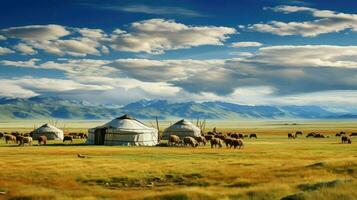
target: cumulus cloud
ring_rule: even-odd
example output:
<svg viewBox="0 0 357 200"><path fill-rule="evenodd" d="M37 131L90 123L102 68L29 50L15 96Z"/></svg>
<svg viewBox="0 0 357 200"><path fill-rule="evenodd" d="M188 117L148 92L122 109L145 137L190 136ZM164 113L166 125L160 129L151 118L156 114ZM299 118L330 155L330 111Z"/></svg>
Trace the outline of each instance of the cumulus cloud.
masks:
<svg viewBox="0 0 357 200"><path fill-rule="evenodd" d="M235 29L226 27L206 26L191 26L176 22L172 20L156 19L146 20L132 23L130 28L133 32L126 32L119 29L113 32L111 36L111 47L116 50L134 52L144 52L152 54L161 54L168 50L181 49L194 47L204 45L223 45L223 43L228 37L228 35L236 33Z"/></svg>
<svg viewBox="0 0 357 200"><path fill-rule="evenodd" d="M9 38L15 38L25 40L33 40L37 41L46 40L55 40L70 34L70 32L64 27L63 26L50 24L51 25L33 25L17 27L14 27L3 29L0 32L3 35Z"/></svg>
<svg viewBox="0 0 357 200"><path fill-rule="evenodd" d="M0 55L11 54L12 53L16 53L14 51L8 48L4 47L0 47Z"/></svg>
<svg viewBox="0 0 357 200"><path fill-rule="evenodd" d="M233 43L229 46L237 48L242 47L259 47L263 45L262 43L258 42L235 42Z"/></svg>
<svg viewBox="0 0 357 200"><path fill-rule="evenodd" d="M297 12L305 12L310 14L314 17L318 19L312 21L294 22L290 22L272 21L268 23L261 23L255 24L248 26L248 30L270 33L283 36L290 35L300 35L306 37L314 37L318 35L326 33L339 32L345 30L351 30L355 32L357 31L357 14L352 14L340 13L328 10L320 10L312 8L307 7L291 6L278 6L270 9L276 12L281 12L287 14Z"/></svg>
<svg viewBox="0 0 357 200"><path fill-rule="evenodd" d="M79 91L98 91L112 89L110 86L96 85L83 84L76 82L72 80L62 79L36 78L28 77L19 77L14 79L0 79L0 85L5 86L0 92L0 96L19 97L29 97L36 96L40 94L51 93L51 92L56 93L68 92Z"/></svg>
<svg viewBox="0 0 357 200"><path fill-rule="evenodd" d="M16 45L15 44L14 49L15 49L25 55L33 55L38 53L37 51L33 49L34 48L24 43L20 43Z"/></svg>

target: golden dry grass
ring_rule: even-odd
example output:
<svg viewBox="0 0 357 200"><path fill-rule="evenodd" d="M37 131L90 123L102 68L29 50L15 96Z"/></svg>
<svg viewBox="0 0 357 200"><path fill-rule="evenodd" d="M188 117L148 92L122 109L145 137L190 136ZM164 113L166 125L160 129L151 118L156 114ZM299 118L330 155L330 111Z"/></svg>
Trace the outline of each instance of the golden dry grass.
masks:
<svg viewBox="0 0 357 200"><path fill-rule="evenodd" d="M345 130L352 131L356 130L352 123L310 124L299 125L298 130L323 132L331 137L322 139L301 137L290 141L286 136L287 132L295 130L296 125L273 124L268 122L263 122L250 127L223 129L228 132L232 129L244 132L258 132L258 139L245 139L245 149L212 149L207 146L198 148L168 147L135 147L91 146L83 145L84 140L77 140L75 145L51 144L47 146L18 147L14 145L0 142L0 192L6 192L0 198L15 199L280 199L289 195L299 195L306 199L357 199L357 146L355 141L351 144L340 144L340 140L333 135L338 131ZM88 158L77 158L78 153L85 155Z"/></svg>

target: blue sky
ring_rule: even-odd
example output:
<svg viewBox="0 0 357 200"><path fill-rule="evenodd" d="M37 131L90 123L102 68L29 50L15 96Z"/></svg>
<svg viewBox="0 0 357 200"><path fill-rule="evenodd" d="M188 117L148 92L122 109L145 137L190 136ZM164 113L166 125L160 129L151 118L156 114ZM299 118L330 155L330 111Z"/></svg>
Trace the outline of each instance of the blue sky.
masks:
<svg viewBox="0 0 357 200"><path fill-rule="evenodd" d="M271 0L211 1L107 1L91 0L69 1L6 1L1 1L0 12L0 96L11 97L30 97L38 95L54 95L72 99L81 99L97 103L110 103L123 104L144 98L155 99L167 99L173 101L211 101L218 100L257 105L268 104L315 104L338 109L344 109L356 106L357 102L357 14L357 2L327 1L275 1Z"/></svg>

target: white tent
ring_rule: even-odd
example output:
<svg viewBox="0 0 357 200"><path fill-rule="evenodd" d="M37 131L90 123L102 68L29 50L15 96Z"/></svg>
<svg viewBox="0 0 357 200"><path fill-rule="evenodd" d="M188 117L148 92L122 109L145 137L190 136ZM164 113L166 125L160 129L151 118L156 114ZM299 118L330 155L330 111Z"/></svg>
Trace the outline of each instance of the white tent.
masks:
<svg viewBox="0 0 357 200"><path fill-rule="evenodd" d="M48 140L63 140L63 131L50 124L47 123L38 128L33 131L31 135L35 140L40 136L46 136Z"/></svg>
<svg viewBox="0 0 357 200"><path fill-rule="evenodd" d="M183 119L179 121L165 129L163 133L163 137L164 139L168 139L170 136L171 135L176 135L180 137L181 138L188 136L195 137L197 137L201 135L201 132L200 128L199 128L190 122Z"/></svg>
<svg viewBox="0 0 357 200"><path fill-rule="evenodd" d="M106 145L112 145L135 146L153 146L158 144L158 131L154 128L149 127L137 120L127 115L122 116L117 118L103 125L89 130L87 144Z"/></svg>

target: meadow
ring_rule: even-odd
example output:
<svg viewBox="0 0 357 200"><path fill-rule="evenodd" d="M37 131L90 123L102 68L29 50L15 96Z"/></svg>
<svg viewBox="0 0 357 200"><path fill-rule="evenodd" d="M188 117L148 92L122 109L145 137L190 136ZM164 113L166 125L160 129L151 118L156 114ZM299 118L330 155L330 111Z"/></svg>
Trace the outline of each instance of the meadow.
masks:
<svg viewBox="0 0 357 200"><path fill-rule="evenodd" d="M272 121L247 121L233 122L214 121L207 123L207 130L214 127L223 132L234 131L244 133L258 133L258 139L245 139L245 147L241 149L229 149L225 147L218 149L211 149L209 145L196 148L182 147L129 147L107 146L89 146L84 144L85 140L78 139L72 144L63 144L59 142L52 142L46 146L38 146L36 141L33 146L19 147L13 144L6 144L0 140L0 195L0 199L206 199L333 199L357 199L357 141L354 137L351 144L341 144L340 138L334 136L339 131L357 132L357 123L353 121L302 121L294 122ZM87 128L102 124L102 122L66 121L61 123L58 128L66 127L65 132L85 132ZM0 131L9 131L18 130L25 132L33 129L33 122L8 121L0 123ZM287 139L287 133L299 130L304 131L304 136L296 139ZM329 138L306 138L305 134L311 131L322 133ZM172 122L161 122L160 130ZM77 158L78 153L87 156L84 158Z"/></svg>

